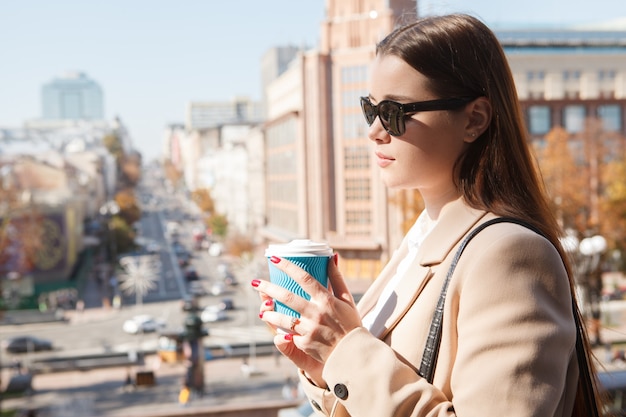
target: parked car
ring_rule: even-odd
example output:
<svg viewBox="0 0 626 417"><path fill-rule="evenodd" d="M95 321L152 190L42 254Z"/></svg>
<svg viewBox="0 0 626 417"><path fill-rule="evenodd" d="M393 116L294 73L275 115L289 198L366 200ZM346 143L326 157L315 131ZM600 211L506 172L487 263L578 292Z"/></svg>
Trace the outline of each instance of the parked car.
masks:
<svg viewBox="0 0 626 417"><path fill-rule="evenodd" d="M200 317L203 323L210 322L222 321L227 319L227 315L225 311L218 305L211 305L204 308L202 312Z"/></svg>
<svg viewBox="0 0 626 417"><path fill-rule="evenodd" d="M227 264L223 263L220 263L217 267L217 274L219 278L221 278L226 285L233 286L237 285L238 283L234 275Z"/></svg>
<svg viewBox="0 0 626 417"><path fill-rule="evenodd" d="M137 315L123 322L123 331L127 333L132 334L145 333L154 332L161 329L165 327L164 321L155 319L149 315Z"/></svg>
<svg viewBox="0 0 626 417"><path fill-rule="evenodd" d="M222 255L222 254L224 250L224 246L222 243L216 242L214 243L213 243L209 246L208 251L209 255L212 256L216 257Z"/></svg>
<svg viewBox="0 0 626 417"><path fill-rule="evenodd" d="M223 298L219 304L218 304L222 310L229 311L234 310L235 308L234 302L232 298Z"/></svg>
<svg viewBox="0 0 626 417"><path fill-rule="evenodd" d="M19 336L4 340L1 343L2 350L11 353L21 353L43 351L49 351L53 350L53 345L51 341L33 336Z"/></svg>
<svg viewBox="0 0 626 417"><path fill-rule="evenodd" d="M199 280L199 276L194 267L188 266L185 270L184 276L186 281L188 282L195 281Z"/></svg>
<svg viewBox="0 0 626 417"><path fill-rule="evenodd" d="M212 295L217 296L224 294L226 291L226 285L222 282L216 282L211 285L210 292Z"/></svg>

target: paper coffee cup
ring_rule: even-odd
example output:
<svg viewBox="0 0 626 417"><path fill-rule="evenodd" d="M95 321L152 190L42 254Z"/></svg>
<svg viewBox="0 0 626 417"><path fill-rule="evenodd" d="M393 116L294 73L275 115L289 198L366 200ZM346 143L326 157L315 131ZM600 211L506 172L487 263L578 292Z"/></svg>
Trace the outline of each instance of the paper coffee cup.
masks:
<svg viewBox="0 0 626 417"><path fill-rule="evenodd" d="M309 300L310 296L290 277L282 271L277 268L269 259L273 256L286 259L305 270L326 288L328 287L328 277L327 272L328 262L333 253L332 249L328 244L304 239L300 239L284 244L270 244L266 250L265 255L268 259L270 281L289 290L297 295ZM275 311L288 315L296 317L300 317L300 314L282 303L275 300Z"/></svg>

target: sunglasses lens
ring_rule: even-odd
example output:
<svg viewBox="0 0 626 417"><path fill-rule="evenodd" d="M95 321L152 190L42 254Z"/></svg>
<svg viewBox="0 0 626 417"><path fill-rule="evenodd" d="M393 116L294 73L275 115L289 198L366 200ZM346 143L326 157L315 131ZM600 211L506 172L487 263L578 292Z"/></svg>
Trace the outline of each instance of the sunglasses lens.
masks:
<svg viewBox="0 0 626 417"><path fill-rule="evenodd" d="M361 98L361 105L364 116L369 126L370 125L374 122L374 121L377 115L375 106L366 98Z"/></svg>
<svg viewBox="0 0 626 417"><path fill-rule="evenodd" d="M404 132L404 114L400 104L392 101L384 101L379 104L379 113L382 124L389 133L394 136L401 136Z"/></svg>

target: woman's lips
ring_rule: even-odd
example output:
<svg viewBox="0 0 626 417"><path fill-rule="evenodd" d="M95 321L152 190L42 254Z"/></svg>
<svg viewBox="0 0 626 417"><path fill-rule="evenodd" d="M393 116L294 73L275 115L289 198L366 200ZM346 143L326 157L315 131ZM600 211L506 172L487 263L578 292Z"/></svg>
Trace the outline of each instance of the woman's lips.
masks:
<svg viewBox="0 0 626 417"><path fill-rule="evenodd" d="M376 157L378 166L382 168L383 168L391 164L395 159L380 152L375 152Z"/></svg>

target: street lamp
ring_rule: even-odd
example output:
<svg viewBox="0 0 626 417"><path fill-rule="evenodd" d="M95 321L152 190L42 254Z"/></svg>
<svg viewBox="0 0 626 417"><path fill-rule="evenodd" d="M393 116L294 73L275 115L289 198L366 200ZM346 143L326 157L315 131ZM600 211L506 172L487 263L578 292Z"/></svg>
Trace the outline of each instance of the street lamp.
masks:
<svg viewBox="0 0 626 417"><path fill-rule="evenodd" d="M116 247L115 236L112 235L113 231L111 225L111 219L115 216L120 213L120 206L114 201L112 200L102 205L99 211L102 216L106 219L108 235L109 247L109 256L111 261L114 262L116 254Z"/></svg>
<svg viewBox="0 0 626 417"><path fill-rule="evenodd" d="M109 261L110 275L105 276L104 288L107 289L103 300L108 307L109 303L109 298L108 289L110 285L110 280L114 275L115 271L116 251L117 253L116 242L116 237L113 229L111 226L111 219L120 212L120 207L115 201L111 200L101 206L99 212L106 220L107 230L107 243L108 241L107 249Z"/></svg>
<svg viewBox="0 0 626 417"><path fill-rule="evenodd" d="M590 321L591 332L593 339L591 344L598 345L602 343L600 336L600 323L601 311L600 304L603 284L602 279L602 267L601 263L602 255L607 251L607 244L606 240L603 236L597 235L585 238L580 241L572 234L570 234L561 240L563 248L572 255L574 271L577 284L579 285L582 293L582 305L583 312L589 312L591 316Z"/></svg>

